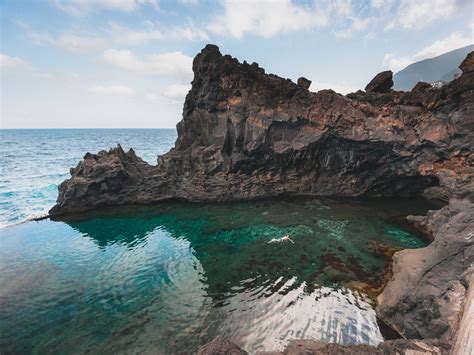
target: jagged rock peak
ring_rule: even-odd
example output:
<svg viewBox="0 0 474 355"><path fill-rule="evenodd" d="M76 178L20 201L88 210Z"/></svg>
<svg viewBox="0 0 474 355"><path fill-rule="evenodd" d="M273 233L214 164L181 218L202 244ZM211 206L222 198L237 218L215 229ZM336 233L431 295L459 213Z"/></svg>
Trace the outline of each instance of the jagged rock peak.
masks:
<svg viewBox="0 0 474 355"><path fill-rule="evenodd" d="M312 81L304 77L300 77L297 81L297 85L305 89L309 89L310 85L311 85Z"/></svg>
<svg viewBox="0 0 474 355"><path fill-rule="evenodd" d="M384 71L379 73L369 82L365 88L366 93L367 92L384 93L391 91L390 90L394 84L392 77L393 77L393 72L390 70L386 71Z"/></svg>
<svg viewBox="0 0 474 355"><path fill-rule="evenodd" d="M469 53L460 65L459 67L463 72L464 73L473 72L474 70L474 51Z"/></svg>

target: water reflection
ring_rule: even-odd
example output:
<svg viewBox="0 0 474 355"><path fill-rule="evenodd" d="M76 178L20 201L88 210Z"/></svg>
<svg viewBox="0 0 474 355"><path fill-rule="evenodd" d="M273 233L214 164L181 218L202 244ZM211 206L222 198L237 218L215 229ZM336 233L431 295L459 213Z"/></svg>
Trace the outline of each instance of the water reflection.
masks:
<svg viewBox="0 0 474 355"><path fill-rule="evenodd" d="M408 207L385 203L381 207L368 202L355 203L299 199L214 206L202 205L165 204L160 206L111 209L86 215L64 223L46 221L5 229L0 242L0 308L1 330L0 351L31 352L130 352L149 351L167 353L189 353L218 334L224 334L250 352L282 349L291 338L311 338L348 344L359 343L376 344L382 340L369 299L344 287L355 283L374 285L381 282L387 265L386 248L421 247L424 242L385 222L387 217L406 208L417 211L428 206L410 201ZM296 244L267 244L270 239L289 233Z"/></svg>

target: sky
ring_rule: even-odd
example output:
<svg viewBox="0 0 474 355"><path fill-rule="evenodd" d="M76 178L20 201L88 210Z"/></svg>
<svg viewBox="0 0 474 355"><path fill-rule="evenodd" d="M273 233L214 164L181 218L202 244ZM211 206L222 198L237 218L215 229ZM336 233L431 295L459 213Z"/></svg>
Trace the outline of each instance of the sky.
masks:
<svg viewBox="0 0 474 355"><path fill-rule="evenodd" d="M312 80L311 91L329 88L345 94L363 88L377 72L390 69L395 72L414 62L474 43L474 20L472 0L246 0L0 0L1 41L0 48L1 87L0 92L1 128L157 128L174 127L181 118L184 99L193 77L192 58L208 43L218 44L222 54L229 54L241 61L256 62L268 72L296 81L302 75Z"/></svg>

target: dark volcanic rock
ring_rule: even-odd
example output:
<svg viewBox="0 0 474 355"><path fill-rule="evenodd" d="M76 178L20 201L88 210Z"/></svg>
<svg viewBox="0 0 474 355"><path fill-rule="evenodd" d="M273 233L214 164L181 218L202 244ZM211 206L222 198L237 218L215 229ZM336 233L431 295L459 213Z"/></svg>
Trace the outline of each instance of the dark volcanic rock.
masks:
<svg viewBox="0 0 474 355"><path fill-rule="evenodd" d="M297 81L297 85L305 89L309 89L310 85L311 85L311 81L304 77L299 77Z"/></svg>
<svg viewBox="0 0 474 355"><path fill-rule="evenodd" d="M406 196L422 193L427 187L440 185L451 193L466 189L458 186L466 183L472 175L472 136L474 115L473 82L469 72L440 90L426 90L422 92L356 93L348 98L327 89L313 93L288 80L267 73L255 63L250 65L221 54L216 46L208 45L193 60L194 81L184 103L183 120L177 124L178 136L175 148L160 158L157 166L149 166L133 154L123 153L120 148L94 156L89 154L72 172L72 177L61 185L57 205L50 211L53 216L102 206L129 203L151 203L173 198L191 201L224 201L253 199L283 195L358 196Z"/></svg>
<svg viewBox="0 0 474 355"><path fill-rule="evenodd" d="M465 73L473 72L474 70L474 52L470 52L460 65L459 68Z"/></svg>
<svg viewBox="0 0 474 355"><path fill-rule="evenodd" d="M384 93L389 92L393 85L394 84L392 79L393 73L393 72L389 70L390 71L385 71L377 74L367 85L365 88L366 93L367 92L378 93Z"/></svg>

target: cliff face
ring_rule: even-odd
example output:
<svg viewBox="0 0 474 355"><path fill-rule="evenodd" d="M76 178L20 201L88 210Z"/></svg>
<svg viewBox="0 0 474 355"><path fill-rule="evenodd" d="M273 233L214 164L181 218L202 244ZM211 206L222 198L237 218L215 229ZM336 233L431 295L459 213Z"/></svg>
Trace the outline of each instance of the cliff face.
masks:
<svg viewBox="0 0 474 355"><path fill-rule="evenodd" d="M194 81L184 103L183 118L177 127L178 137L175 148L160 158L157 166L151 166L138 159L133 152L125 153L120 147L96 155L88 154L71 173L72 177L61 184L57 205L50 211L51 215L69 213L106 205L130 203L150 203L173 198L195 201L225 201L287 195L359 196L363 195L390 196L419 194L429 187L440 187L426 190L444 197L467 191L473 174L471 149L474 115L474 73L467 68L463 75L448 86L438 89L420 83L410 92L397 92L387 89L393 84L390 72L373 79L366 92L358 92L345 97L330 90L313 93L308 91L306 81L301 80L299 85L266 72L256 64L241 63L227 55L223 57L216 46L207 45L193 61Z"/></svg>

